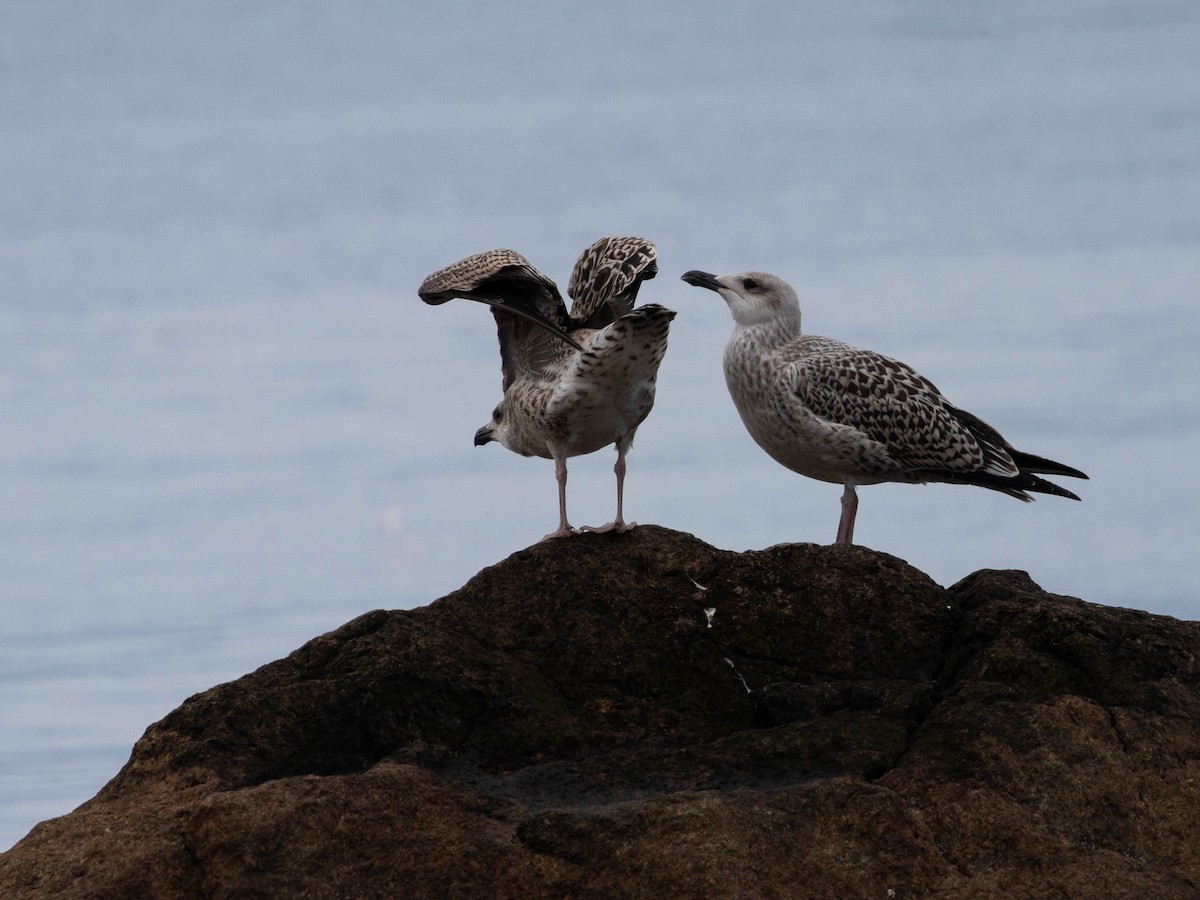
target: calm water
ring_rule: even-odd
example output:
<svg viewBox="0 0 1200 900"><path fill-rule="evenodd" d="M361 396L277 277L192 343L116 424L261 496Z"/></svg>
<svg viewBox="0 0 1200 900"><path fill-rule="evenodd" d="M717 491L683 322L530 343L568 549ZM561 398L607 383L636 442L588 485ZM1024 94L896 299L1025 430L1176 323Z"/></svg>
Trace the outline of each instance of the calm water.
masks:
<svg viewBox="0 0 1200 900"><path fill-rule="evenodd" d="M0 162L7 173L0 212L0 849L91 796L122 766L136 737L190 694L245 673L367 609L425 604L552 528L556 505L552 465L470 442L500 395L494 327L485 309L464 303L426 309L414 292L425 273L476 250L511 245L563 283L579 250L603 233L641 233L658 242L662 275L642 295L679 309L654 411L631 454L626 505L635 519L680 528L730 550L833 538L840 489L803 480L770 462L740 429L719 370L730 318L717 297L676 280L685 269L776 271L799 288L808 327L912 362L958 403L999 426L1017 446L1088 470L1082 505L1048 499L1029 506L973 488L882 486L862 490L858 540L907 559L946 585L980 567L1026 568L1047 590L1194 619L1199 611L1189 573L1196 554L1200 389L1193 360L1200 337L1200 8L1191 2L827 3L493 4L449 1L420 11L383 3L261 5L55 2L0 5ZM611 451L571 464L572 520L598 524L612 517Z"/></svg>

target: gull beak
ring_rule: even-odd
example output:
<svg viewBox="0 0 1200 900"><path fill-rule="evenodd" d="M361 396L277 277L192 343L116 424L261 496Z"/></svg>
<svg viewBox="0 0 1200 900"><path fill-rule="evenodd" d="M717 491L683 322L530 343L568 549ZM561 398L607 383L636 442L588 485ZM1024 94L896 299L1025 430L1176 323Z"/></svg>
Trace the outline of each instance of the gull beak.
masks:
<svg viewBox="0 0 1200 900"><path fill-rule="evenodd" d="M709 273L697 270L690 270L681 276L682 280L691 285L705 288L716 291L720 291L724 287L718 280L716 276Z"/></svg>
<svg viewBox="0 0 1200 900"><path fill-rule="evenodd" d="M474 446L482 446L495 440L492 427L489 425L481 427L474 435Z"/></svg>

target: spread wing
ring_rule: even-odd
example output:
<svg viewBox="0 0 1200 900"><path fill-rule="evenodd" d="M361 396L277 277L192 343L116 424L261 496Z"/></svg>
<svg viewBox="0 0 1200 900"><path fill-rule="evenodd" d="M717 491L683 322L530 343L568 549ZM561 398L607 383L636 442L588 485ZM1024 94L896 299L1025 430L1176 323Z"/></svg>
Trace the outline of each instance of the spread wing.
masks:
<svg viewBox="0 0 1200 900"><path fill-rule="evenodd" d="M537 374L563 356L564 343L580 351L580 346L567 332L573 326L556 285L519 254L512 250L495 249L467 257L428 276L417 291L426 303L437 305L455 298L470 299L491 306L497 324L505 389L519 374Z"/></svg>
<svg viewBox="0 0 1200 900"><path fill-rule="evenodd" d="M577 325L589 328L603 328L632 309L641 283L654 277L658 273L655 246L648 240L636 237L602 237L584 250L576 262L568 285L568 294L573 300L570 316Z"/></svg>

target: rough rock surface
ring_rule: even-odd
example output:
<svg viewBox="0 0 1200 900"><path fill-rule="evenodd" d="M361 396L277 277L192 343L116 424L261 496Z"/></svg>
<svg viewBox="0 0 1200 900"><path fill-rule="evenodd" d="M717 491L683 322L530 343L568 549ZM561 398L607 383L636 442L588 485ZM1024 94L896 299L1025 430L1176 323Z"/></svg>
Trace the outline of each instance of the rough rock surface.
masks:
<svg viewBox="0 0 1200 900"><path fill-rule="evenodd" d="M592 535L535 546L481 572L460 590L420 610L371 612L238 680L197 695L146 732L125 767L96 797L69 815L43 823L0 859L0 897L575 897L579 898L1200 897L1200 625L1048 594L1019 571L980 571L947 590L897 559L859 547L782 546L737 555L655 526L625 535Z"/></svg>

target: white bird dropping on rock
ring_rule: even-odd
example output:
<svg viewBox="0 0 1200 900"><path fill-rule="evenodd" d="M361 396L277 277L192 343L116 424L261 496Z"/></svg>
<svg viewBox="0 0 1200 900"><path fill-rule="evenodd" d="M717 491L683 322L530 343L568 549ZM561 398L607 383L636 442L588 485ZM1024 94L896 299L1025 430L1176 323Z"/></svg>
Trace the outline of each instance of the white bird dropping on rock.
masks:
<svg viewBox="0 0 1200 900"><path fill-rule="evenodd" d="M554 459L559 492L559 527L542 540L578 533L569 523L566 510L567 459L616 444L617 512L612 524L584 530L625 532L636 525L623 519L623 486L628 452L637 429L653 407L657 371L665 353L669 324L676 313L655 303L633 308L641 283L657 275L656 251L652 242L636 237L603 237L586 249L575 264L567 291L574 301L569 315L556 285L515 251L498 249L476 254L427 276L418 291L426 303L437 304L463 297L491 305L497 325L502 363L503 397L488 423L475 433L476 446L496 441L518 454Z"/></svg>
<svg viewBox="0 0 1200 900"><path fill-rule="evenodd" d="M716 291L727 303L736 325L723 354L727 388L750 435L775 461L807 477L845 485L836 543L852 543L857 504L856 486L886 482L971 484L996 490L1025 501L1033 500L1027 492L1044 493L1079 500L1075 494L1039 477L1039 473L1088 478L1075 468L1016 450L993 428L971 414L950 405L932 383L904 363L824 337L802 335L798 298L792 287L776 276L756 271L718 276L692 269L681 277L686 283Z"/></svg>

